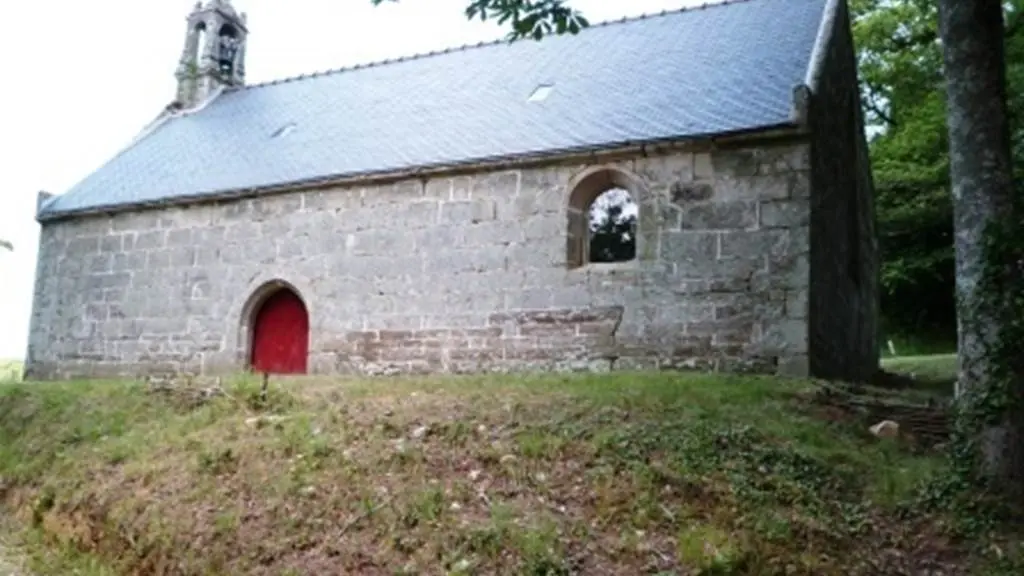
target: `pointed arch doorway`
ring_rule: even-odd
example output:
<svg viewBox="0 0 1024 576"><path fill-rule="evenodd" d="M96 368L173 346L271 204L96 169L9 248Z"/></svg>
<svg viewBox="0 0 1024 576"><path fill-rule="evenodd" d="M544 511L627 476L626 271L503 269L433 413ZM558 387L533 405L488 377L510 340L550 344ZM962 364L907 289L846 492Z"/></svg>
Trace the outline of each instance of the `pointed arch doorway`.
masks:
<svg viewBox="0 0 1024 576"><path fill-rule="evenodd" d="M269 294L256 308L253 313L249 363L252 371L280 374L306 374L309 343L309 319L307 309L301 298L289 287L281 286Z"/></svg>

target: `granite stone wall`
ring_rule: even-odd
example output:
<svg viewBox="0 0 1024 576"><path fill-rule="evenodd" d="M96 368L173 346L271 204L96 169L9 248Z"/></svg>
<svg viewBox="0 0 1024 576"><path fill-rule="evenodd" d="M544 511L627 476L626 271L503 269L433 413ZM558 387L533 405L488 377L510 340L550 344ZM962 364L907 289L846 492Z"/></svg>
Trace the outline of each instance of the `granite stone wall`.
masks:
<svg viewBox="0 0 1024 576"><path fill-rule="evenodd" d="M703 368L803 374L807 373L810 230L810 152L808 144L792 140L730 148L699 148L654 155L611 158L605 164L561 163L546 167L304 191L218 203L48 222L42 228L26 370L30 378L109 377L178 370L217 374L245 368L252 313L274 286L289 285L306 302L310 318L310 371L318 373L383 373L656 368ZM573 188L603 178L627 185L640 205L638 259L629 263L571 265L567 237Z"/></svg>
<svg viewBox="0 0 1024 576"><path fill-rule="evenodd" d="M810 101L808 118L812 136L812 186L815 191L811 205L811 288L809 336L811 373L818 377L851 381L866 381L876 373L879 360L879 259L875 227L874 190L860 103L855 53L846 2L839 2L818 88Z"/></svg>

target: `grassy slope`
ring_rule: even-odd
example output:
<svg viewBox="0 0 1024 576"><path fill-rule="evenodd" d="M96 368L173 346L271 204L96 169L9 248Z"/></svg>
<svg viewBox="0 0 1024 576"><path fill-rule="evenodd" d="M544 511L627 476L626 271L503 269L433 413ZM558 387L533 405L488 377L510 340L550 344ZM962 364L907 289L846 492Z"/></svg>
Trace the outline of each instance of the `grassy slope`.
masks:
<svg viewBox="0 0 1024 576"><path fill-rule="evenodd" d="M897 573L899 565L962 560L963 553L941 536L937 519L897 520L896 512L924 476L944 470L941 459L868 436L862 426L819 418L801 399L809 384L765 378L620 373L612 375L282 382L274 385L268 406L258 406L255 383L232 382L231 396L191 409L135 386L113 383L0 385L0 467L6 504L36 529L30 534L67 553L40 566L41 573L115 574L367 574L688 574L699 568L732 567L732 573L850 574ZM253 425L255 410L263 410L263 419ZM284 419L267 421L268 412Z"/></svg>

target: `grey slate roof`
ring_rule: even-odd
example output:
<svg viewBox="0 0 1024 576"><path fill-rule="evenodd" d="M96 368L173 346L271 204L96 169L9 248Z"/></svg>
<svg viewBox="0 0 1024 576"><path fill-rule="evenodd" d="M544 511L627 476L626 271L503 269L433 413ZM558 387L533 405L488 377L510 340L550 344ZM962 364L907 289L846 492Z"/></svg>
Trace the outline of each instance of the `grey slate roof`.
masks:
<svg viewBox="0 0 1024 576"><path fill-rule="evenodd" d="M200 112L165 121L66 192L44 204L36 217L43 220L69 213L258 188L324 178L478 161L498 157L593 148L661 139L727 133L789 124L793 88L804 81L826 0L741 0L727 4L700 7L591 26L574 36L548 37L541 41L496 42L226 91ZM541 83L555 86L546 100L530 103L527 98ZM271 136L290 123L295 128L278 137Z"/></svg>

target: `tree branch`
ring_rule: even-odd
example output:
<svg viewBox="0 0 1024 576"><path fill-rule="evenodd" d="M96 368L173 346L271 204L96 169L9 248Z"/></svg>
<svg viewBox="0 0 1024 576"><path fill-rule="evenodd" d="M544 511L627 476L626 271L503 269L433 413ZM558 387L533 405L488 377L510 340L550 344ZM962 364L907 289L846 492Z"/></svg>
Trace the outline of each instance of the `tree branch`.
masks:
<svg viewBox="0 0 1024 576"><path fill-rule="evenodd" d="M869 84L862 99L862 104L865 109L872 113L890 127L895 127L899 124L877 103L873 94L876 92Z"/></svg>

